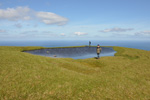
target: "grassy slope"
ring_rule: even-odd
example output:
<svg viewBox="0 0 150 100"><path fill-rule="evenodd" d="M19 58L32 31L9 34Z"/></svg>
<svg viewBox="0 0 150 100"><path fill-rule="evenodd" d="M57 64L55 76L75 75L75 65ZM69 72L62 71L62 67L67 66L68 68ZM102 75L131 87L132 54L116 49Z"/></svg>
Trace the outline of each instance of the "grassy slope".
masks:
<svg viewBox="0 0 150 100"><path fill-rule="evenodd" d="M0 50L0 99L9 100L24 100L22 99L31 100L36 100L40 99L47 100L68 100L66 99L75 100L81 99L86 100L96 100L100 99L109 100L116 100L116 99L120 100L124 99L125 100L146 100L150 99L150 51L147 51L135 49L119 47L113 47L117 52L114 57L103 57L97 60L93 58L87 59L80 59L76 60L69 58L52 58L29 54L21 51L26 50L38 49L43 47L2 47L1 45Z"/></svg>

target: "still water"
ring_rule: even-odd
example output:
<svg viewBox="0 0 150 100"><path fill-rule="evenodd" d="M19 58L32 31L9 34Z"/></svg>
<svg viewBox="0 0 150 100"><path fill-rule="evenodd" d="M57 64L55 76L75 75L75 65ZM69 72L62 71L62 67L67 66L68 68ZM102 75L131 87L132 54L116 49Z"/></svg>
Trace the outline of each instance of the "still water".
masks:
<svg viewBox="0 0 150 100"><path fill-rule="evenodd" d="M68 58L79 59L83 59L97 57L96 48L97 47L90 47L86 46L88 47L84 47L68 48L61 48L45 49L34 50L28 51L23 51L25 52L37 55L52 57L61 58ZM112 49L114 48L108 47L101 47L102 49L102 53L101 51L100 57L105 56L115 56L113 55L117 52Z"/></svg>

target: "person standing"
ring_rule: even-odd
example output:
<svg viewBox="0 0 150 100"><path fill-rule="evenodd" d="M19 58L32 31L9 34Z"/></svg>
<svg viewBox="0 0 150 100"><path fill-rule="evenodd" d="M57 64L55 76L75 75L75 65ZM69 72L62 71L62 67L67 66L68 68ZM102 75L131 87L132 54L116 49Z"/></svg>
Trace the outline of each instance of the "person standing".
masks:
<svg viewBox="0 0 150 100"><path fill-rule="evenodd" d="M89 48L91 45L91 41L89 41Z"/></svg>
<svg viewBox="0 0 150 100"><path fill-rule="evenodd" d="M98 59L101 52L102 49L100 47L98 43L97 48L97 57Z"/></svg>

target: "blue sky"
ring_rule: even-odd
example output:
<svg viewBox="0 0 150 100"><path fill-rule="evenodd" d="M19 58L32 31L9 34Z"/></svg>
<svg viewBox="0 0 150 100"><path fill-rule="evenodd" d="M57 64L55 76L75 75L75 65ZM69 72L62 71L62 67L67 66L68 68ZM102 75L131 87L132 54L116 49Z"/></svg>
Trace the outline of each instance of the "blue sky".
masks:
<svg viewBox="0 0 150 100"><path fill-rule="evenodd" d="M150 0L0 0L0 40L146 40L150 40Z"/></svg>

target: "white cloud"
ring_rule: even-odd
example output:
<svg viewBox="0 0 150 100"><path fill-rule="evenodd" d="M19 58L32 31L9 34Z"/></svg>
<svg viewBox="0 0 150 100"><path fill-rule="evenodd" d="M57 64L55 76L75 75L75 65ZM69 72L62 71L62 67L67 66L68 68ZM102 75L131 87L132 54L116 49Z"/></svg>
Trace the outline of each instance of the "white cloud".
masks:
<svg viewBox="0 0 150 100"><path fill-rule="evenodd" d="M104 33L111 32L123 32L135 30L133 28L129 28L125 29L121 28L112 28L110 29L101 30L98 32L106 32Z"/></svg>
<svg viewBox="0 0 150 100"><path fill-rule="evenodd" d="M19 7L15 8L10 8L4 9L0 9L0 19L3 20L15 21L26 20L39 20L44 23L49 25L54 24L59 25L63 25L67 23L68 21L68 19L63 17L51 12L41 12L35 11L27 7Z"/></svg>
<svg viewBox="0 0 150 100"><path fill-rule="evenodd" d="M78 36L85 35L89 34L88 33L80 32L75 32L74 34Z"/></svg>
<svg viewBox="0 0 150 100"><path fill-rule="evenodd" d="M6 33L8 31L4 30L1 30L0 28L0 33Z"/></svg>
<svg viewBox="0 0 150 100"><path fill-rule="evenodd" d="M150 35L150 31L149 30L147 31L143 31L135 33L136 36L139 35L137 36L141 35L145 36Z"/></svg>
<svg viewBox="0 0 150 100"><path fill-rule="evenodd" d="M68 19L55 14L50 12L37 12L37 16L43 23L48 24L52 24L63 25L67 23Z"/></svg>
<svg viewBox="0 0 150 100"><path fill-rule="evenodd" d="M31 18L31 14L30 16L31 10L31 9L27 7L19 7L15 8L9 8L2 10L4 9L0 9L0 19L4 19L12 21L25 20L30 20Z"/></svg>
<svg viewBox="0 0 150 100"><path fill-rule="evenodd" d="M65 36L65 34L63 33L59 34L62 36Z"/></svg>
<svg viewBox="0 0 150 100"><path fill-rule="evenodd" d="M141 33L145 34L150 35L150 31L144 31Z"/></svg>

